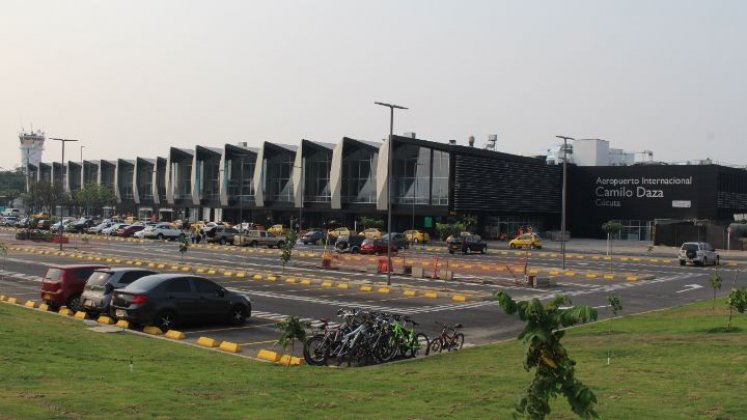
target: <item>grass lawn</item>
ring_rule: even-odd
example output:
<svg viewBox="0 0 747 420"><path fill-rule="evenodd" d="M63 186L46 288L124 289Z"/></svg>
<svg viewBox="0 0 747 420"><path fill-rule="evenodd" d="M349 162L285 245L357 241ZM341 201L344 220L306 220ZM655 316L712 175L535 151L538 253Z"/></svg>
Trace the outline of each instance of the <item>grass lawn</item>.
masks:
<svg viewBox="0 0 747 420"><path fill-rule="evenodd" d="M303 367L288 368L239 358L169 342L126 334L96 334L79 321L0 303L0 418L101 417L221 418L247 417L252 418L425 418L448 417L473 418L511 418L512 407L532 378L523 368L524 345L517 340L409 362L354 369ZM609 336L605 322L572 329L564 339L571 356L578 362L576 375L598 395L597 410L603 418L620 419L671 418L747 418L747 316L736 314L734 325L740 329L725 334L718 329L726 325L726 310L711 311L711 301L613 321L614 333ZM554 402L552 418L573 418L564 400ZM130 374L128 366L131 357L134 362L134 372ZM612 350L612 363L607 366L607 354Z"/></svg>

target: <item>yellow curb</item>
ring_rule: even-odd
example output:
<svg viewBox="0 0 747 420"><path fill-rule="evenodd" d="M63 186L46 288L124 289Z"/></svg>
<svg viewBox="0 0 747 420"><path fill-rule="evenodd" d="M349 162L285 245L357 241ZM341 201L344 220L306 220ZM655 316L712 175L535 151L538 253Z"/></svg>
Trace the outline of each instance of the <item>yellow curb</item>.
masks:
<svg viewBox="0 0 747 420"><path fill-rule="evenodd" d="M288 283L296 283L296 279L293 277L289 277L285 279L285 282Z"/></svg>
<svg viewBox="0 0 747 420"><path fill-rule="evenodd" d="M246 277L246 273L244 272L237 272L235 276L238 278L244 278Z"/></svg>
<svg viewBox="0 0 747 420"><path fill-rule="evenodd" d="M157 265L157 268L162 269L164 269L166 266L166 264L161 263Z"/></svg>
<svg viewBox="0 0 747 420"><path fill-rule="evenodd" d="M197 341L197 344L202 346L209 347L217 347L221 344L216 340L211 338L205 337L199 337Z"/></svg>
<svg viewBox="0 0 747 420"><path fill-rule="evenodd" d="M253 280L262 280L263 276L259 274L254 274L252 277Z"/></svg>
<svg viewBox="0 0 747 420"><path fill-rule="evenodd" d="M125 320L118 320L115 325L117 327L126 329L129 328L129 322Z"/></svg>
<svg viewBox="0 0 747 420"><path fill-rule="evenodd" d="M612 260L612 257L608 256L606 256L602 258L606 261L608 261Z"/></svg>
<svg viewBox="0 0 747 420"><path fill-rule="evenodd" d="M205 273L206 271L206 269L201 267L196 270L196 273L201 274Z"/></svg>
<svg viewBox="0 0 747 420"><path fill-rule="evenodd" d="M377 290L378 293L386 294L390 293L390 289L387 287L382 287Z"/></svg>
<svg viewBox="0 0 747 420"><path fill-rule="evenodd" d="M654 263L658 263L659 261L659 259L655 258L651 258L653 259L649 259L649 262Z"/></svg>
<svg viewBox="0 0 747 420"><path fill-rule="evenodd" d="M133 260L126 260L125 264L131 265L132 263L133 265Z"/></svg>
<svg viewBox="0 0 747 420"><path fill-rule="evenodd" d="M626 277L626 280L629 281L637 281L638 279L638 277L636 276L630 276Z"/></svg>
<svg viewBox="0 0 747 420"><path fill-rule="evenodd" d="M73 316L74 314L74 312L68 308L64 307L61 307L58 312L60 314L66 316Z"/></svg>
<svg viewBox="0 0 747 420"><path fill-rule="evenodd" d="M339 283L338 285L337 283L337 288L344 289L349 289L349 284L347 283Z"/></svg>
<svg viewBox="0 0 747 420"><path fill-rule="evenodd" d="M34 308L38 305L32 300L27 300L24 305L26 307L30 308Z"/></svg>
<svg viewBox="0 0 747 420"><path fill-rule="evenodd" d="M629 258L627 257L620 257L620 261L625 262L629 261Z"/></svg>
<svg viewBox="0 0 747 420"><path fill-rule="evenodd" d="M183 266L182 268L181 266L181 271L184 272L190 272L192 269L192 267L188 266Z"/></svg>
<svg viewBox="0 0 747 420"><path fill-rule="evenodd" d="M233 272L229 271L224 271L223 274L223 276L227 277L231 277L233 276Z"/></svg>
<svg viewBox="0 0 747 420"><path fill-rule="evenodd" d="M39 310L43 311L47 311L49 310L49 306L46 304L40 304L38 307Z"/></svg>
<svg viewBox="0 0 747 420"><path fill-rule="evenodd" d="M257 355L258 360L259 359L264 360L272 362L276 362L280 360L281 356L277 353L272 351L266 350L260 350Z"/></svg>
<svg viewBox="0 0 747 420"><path fill-rule="evenodd" d="M734 267L738 266L738 264L734 262L729 262L728 261L727 266Z"/></svg>
<svg viewBox="0 0 747 420"><path fill-rule="evenodd" d="M157 327L153 326L147 326L143 328L143 332L147 334L154 335L163 335L163 333L161 329Z"/></svg>
<svg viewBox="0 0 747 420"><path fill-rule="evenodd" d="M605 276L604 274L604 279L611 280L612 280L616 277L614 275L610 274L606 274Z"/></svg>
<svg viewBox="0 0 747 420"><path fill-rule="evenodd" d="M567 276L571 277L576 275L576 273L572 271L567 271L563 274L566 276Z"/></svg>
<svg viewBox="0 0 747 420"><path fill-rule="evenodd" d="M278 362L277 363L281 365L299 366L303 364L303 360L301 358L295 357L291 355L282 355Z"/></svg>
<svg viewBox="0 0 747 420"><path fill-rule="evenodd" d="M274 282L277 281L278 278L275 276L268 276L265 280Z"/></svg>
<svg viewBox="0 0 747 420"><path fill-rule="evenodd" d="M168 330L165 335L166 337L177 340L181 340L186 339L186 335L182 332L175 330Z"/></svg>
<svg viewBox="0 0 747 420"><path fill-rule="evenodd" d="M84 311L77 311L74 316L76 319L80 319L84 320L87 319L87 313Z"/></svg>
<svg viewBox="0 0 747 420"><path fill-rule="evenodd" d="M6 296L4 295L0 295L0 301L4 302L5 300L6 302Z"/></svg>
<svg viewBox="0 0 747 420"><path fill-rule="evenodd" d="M537 274L541 271L537 269L531 269L527 271L529 272L527 273L532 274Z"/></svg>
<svg viewBox="0 0 747 420"><path fill-rule="evenodd" d="M242 352L242 349L240 345L236 343L225 341L223 341L219 346L220 349L224 351L235 353Z"/></svg>
<svg viewBox="0 0 747 420"><path fill-rule="evenodd" d="M598 256L592 256L592 259L595 260L599 260L602 259Z"/></svg>
<svg viewBox="0 0 747 420"><path fill-rule="evenodd" d="M464 302L468 299L465 298L467 297L463 295L453 295L452 298L452 300L460 302Z"/></svg>
<svg viewBox="0 0 747 420"><path fill-rule="evenodd" d="M588 273L584 276L589 279L593 279L597 278L597 275L592 273Z"/></svg>
<svg viewBox="0 0 747 420"><path fill-rule="evenodd" d="M427 298L431 298L433 299L438 298L438 293L434 292L426 292L423 296Z"/></svg>
<svg viewBox="0 0 747 420"><path fill-rule="evenodd" d="M373 290L372 286L368 285L362 285L359 290L363 292L371 292Z"/></svg>
<svg viewBox="0 0 747 420"><path fill-rule="evenodd" d="M406 290L402 293L406 296L416 296L417 293L416 290L413 290L409 289L411 290Z"/></svg>
<svg viewBox="0 0 747 420"><path fill-rule="evenodd" d="M157 264L152 262L150 263L148 263L148 267L151 268L156 268Z"/></svg>
<svg viewBox="0 0 747 420"><path fill-rule="evenodd" d="M108 316L104 315L101 315L97 320L97 322L101 324L110 325L114 324L114 320Z"/></svg>
<svg viewBox="0 0 747 420"><path fill-rule="evenodd" d="M172 265L168 268L171 270L177 271L179 270L179 266L177 265Z"/></svg>
<svg viewBox="0 0 747 420"><path fill-rule="evenodd" d="M555 270L552 270L547 274L555 276L560 274L560 272Z"/></svg>
<svg viewBox="0 0 747 420"><path fill-rule="evenodd" d="M311 279L302 279L300 283L304 285L311 285L312 283Z"/></svg>
<svg viewBox="0 0 747 420"><path fill-rule="evenodd" d="M635 258L630 259L635 262L639 262L642 260L639 258L633 257Z"/></svg>
<svg viewBox="0 0 747 420"><path fill-rule="evenodd" d="M333 287L334 283L330 281L324 281L321 283L321 287Z"/></svg>
<svg viewBox="0 0 747 420"><path fill-rule="evenodd" d="M212 275L214 275L218 272L214 269L209 269L207 273L207 274Z"/></svg>

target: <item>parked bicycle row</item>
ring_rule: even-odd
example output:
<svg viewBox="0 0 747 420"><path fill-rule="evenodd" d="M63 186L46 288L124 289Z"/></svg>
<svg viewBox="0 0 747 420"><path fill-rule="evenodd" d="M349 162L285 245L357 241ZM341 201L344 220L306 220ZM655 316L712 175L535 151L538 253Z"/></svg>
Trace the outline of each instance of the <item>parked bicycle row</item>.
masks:
<svg viewBox="0 0 747 420"><path fill-rule="evenodd" d="M340 309L336 314L342 320L338 323L330 323L330 318L323 318L316 332L306 339L303 352L306 362L310 365L346 364L360 366L387 362L400 358L410 358L443 351L460 350L464 342L464 335L456 331L463 326L456 324L451 326L439 323L442 332L431 340L425 333L417 331L419 324L407 316L387 313Z"/></svg>

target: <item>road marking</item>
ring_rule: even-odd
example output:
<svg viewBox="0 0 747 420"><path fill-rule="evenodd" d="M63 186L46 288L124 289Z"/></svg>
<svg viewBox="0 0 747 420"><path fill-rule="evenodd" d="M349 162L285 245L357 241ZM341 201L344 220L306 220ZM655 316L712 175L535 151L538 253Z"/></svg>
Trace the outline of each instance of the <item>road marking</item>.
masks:
<svg viewBox="0 0 747 420"><path fill-rule="evenodd" d="M698 289L703 287L703 286L696 284L686 284L688 285L684 285L684 289L678 291L675 293L682 293Z"/></svg>

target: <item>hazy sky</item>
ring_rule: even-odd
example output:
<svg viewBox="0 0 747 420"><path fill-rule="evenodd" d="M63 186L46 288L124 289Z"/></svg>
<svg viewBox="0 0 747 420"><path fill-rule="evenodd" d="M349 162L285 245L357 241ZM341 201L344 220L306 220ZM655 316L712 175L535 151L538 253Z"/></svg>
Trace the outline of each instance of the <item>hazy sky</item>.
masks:
<svg viewBox="0 0 747 420"><path fill-rule="evenodd" d="M708 157L729 164L747 164L747 1L620 0L616 1L383 1L63 1L3 0L0 9L0 108L1 168L20 165L17 133L22 127L43 129L49 137L80 138L86 160L165 156L169 146L193 148L195 144L214 146L244 141L257 146L262 141L296 144L302 139L335 142L344 136L377 141L389 133L389 111L372 103L376 101L394 102L411 108L395 114L395 133L415 131L419 138L443 142L475 136L482 147L488 134L498 133L500 151L528 155L542 153L555 142L555 135L608 139L613 146L632 151L653 150L656 160L677 161ZM60 160L60 144L48 141L43 161ZM71 159L80 159L78 145L65 149Z"/></svg>

